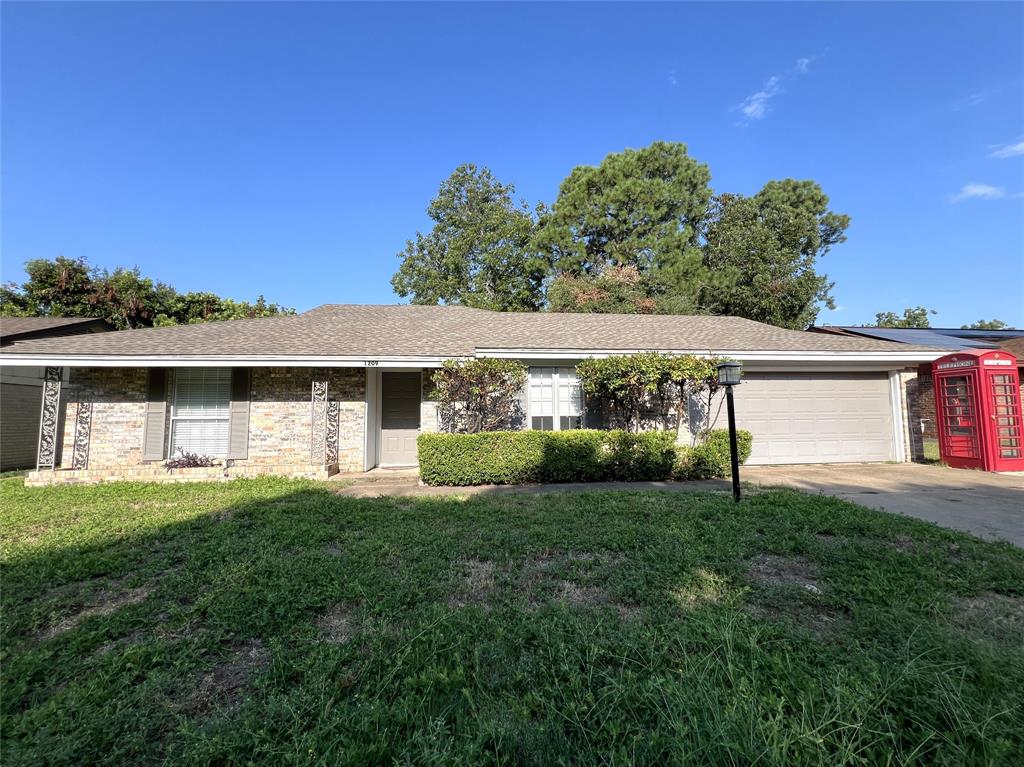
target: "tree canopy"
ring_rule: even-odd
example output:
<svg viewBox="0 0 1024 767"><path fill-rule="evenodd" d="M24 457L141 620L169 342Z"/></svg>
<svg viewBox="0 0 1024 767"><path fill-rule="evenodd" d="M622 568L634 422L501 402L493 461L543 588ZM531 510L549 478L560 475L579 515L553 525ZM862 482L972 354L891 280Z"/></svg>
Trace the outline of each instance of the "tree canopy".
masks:
<svg viewBox="0 0 1024 767"><path fill-rule="evenodd" d="M550 284L547 291L548 309L557 312L656 314L662 308L659 300L664 292L663 286L657 283L649 273L641 273L636 266L615 266L606 268L594 275L564 273L557 276Z"/></svg>
<svg viewBox="0 0 1024 767"><path fill-rule="evenodd" d="M106 320L119 329L269 316L281 314L295 314L294 310L267 302L262 295L255 302L237 301L206 292L180 293L167 284L143 276L138 268L117 268L111 271L89 266L85 259L55 258L27 261L25 268L28 278L23 284L9 283L0 288L0 316L42 316L97 317Z"/></svg>
<svg viewBox="0 0 1024 767"><path fill-rule="evenodd" d="M812 325L821 306L833 307L832 284L818 269L819 260L844 239L850 217L830 210L828 197L815 181L787 179L769 182L752 198L734 194L711 195L709 168L689 155L685 144L659 141L647 147L609 154L598 166L576 166L562 183L552 205L538 204L535 217L524 203L513 203L513 186L499 183L487 168L461 165L443 185L428 211L435 224L431 232L408 242L392 284L399 296L411 296L413 303L455 303L496 309L634 313L729 313L794 329Z"/></svg>
<svg viewBox="0 0 1024 767"><path fill-rule="evenodd" d="M632 266L643 272L671 265L695 247L711 195L709 167L689 156L684 143L655 142L646 148L610 154L597 166L577 166L561 184L557 198L551 208L543 212L538 223L536 243L555 273L596 274L609 267Z"/></svg>
<svg viewBox="0 0 1024 767"><path fill-rule="evenodd" d="M927 328L931 327L929 316L938 312L920 305L916 307L909 307L903 310L902 316L890 311L876 313L875 326L885 328Z"/></svg>
<svg viewBox="0 0 1024 767"><path fill-rule="evenodd" d="M435 225L426 235L418 232L399 255L403 262L391 281L395 292L417 304L455 304L506 311L536 311L542 304L542 284L547 267L530 248L535 219L524 203L514 203L514 186L500 183L487 168L465 164L458 167L442 185L426 211Z"/></svg>
<svg viewBox="0 0 1024 767"><path fill-rule="evenodd" d="M960 329L989 330L1013 330L1006 322L999 319L993 319L991 320L979 320L973 323L962 325Z"/></svg>
<svg viewBox="0 0 1024 767"><path fill-rule="evenodd" d="M850 217L828 210L828 198L816 182L788 179L769 182L753 197L724 194L714 200L707 223L704 248L704 266L714 278L701 287L699 305L714 314L731 314L792 329L803 329L814 323L821 304L834 309L831 281L816 269L818 261L835 245L844 241Z"/></svg>

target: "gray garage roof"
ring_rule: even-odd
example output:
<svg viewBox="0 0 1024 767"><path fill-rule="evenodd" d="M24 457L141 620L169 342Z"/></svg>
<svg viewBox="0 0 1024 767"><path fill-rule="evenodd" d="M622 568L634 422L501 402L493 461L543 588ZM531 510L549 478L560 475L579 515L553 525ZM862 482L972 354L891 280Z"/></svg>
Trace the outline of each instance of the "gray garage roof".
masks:
<svg viewBox="0 0 1024 767"><path fill-rule="evenodd" d="M268 357L437 357L470 356L482 350L522 350L607 351L646 350L679 351L890 352L931 351L928 347L899 344L875 339L787 330L735 316L629 315L540 313L507 313L453 306L375 305L325 305L300 315L113 332L93 335L20 342L1 350L0 355L107 356L172 358L185 356Z"/></svg>

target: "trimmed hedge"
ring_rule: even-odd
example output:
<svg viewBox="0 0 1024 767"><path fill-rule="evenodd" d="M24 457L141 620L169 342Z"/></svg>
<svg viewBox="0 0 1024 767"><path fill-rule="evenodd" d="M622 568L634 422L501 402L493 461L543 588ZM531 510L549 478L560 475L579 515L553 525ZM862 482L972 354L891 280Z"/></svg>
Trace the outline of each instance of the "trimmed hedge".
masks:
<svg viewBox="0 0 1024 767"><path fill-rule="evenodd" d="M429 485L466 486L470 485L612 481L650 481L672 479L691 480L727 477L730 473L729 436L725 429L708 432L704 443L691 447L675 444L675 432L666 431L635 434L618 430L572 430L559 432L523 431L487 432L472 434L421 434L418 439L419 467L422 480ZM739 430L738 435L741 462L745 462L750 454L752 439L750 432Z"/></svg>
<svg viewBox="0 0 1024 767"><path fill-rule="evenodd" d="M731 476L731 460L729 434L727 430L714 430L707 433L704 442L692 447L680 445L677 449L677 461L674 478L680 480L701 480ZM752 446L752 434L745 430L737 430L737 443L740 463L743 464L749 458Z"/></svg>
<svg viewBox="0 0 1024 767"><path fill-rule="evenodd" d="M523 431L515 432L488 432L473 434L421 434L418 439L420 476L427 485L467 485L629 480L663 480L671 478L676 469L677 457L674 432L651 432L634 434L622 431L572 430L561 432Z"/></svg>

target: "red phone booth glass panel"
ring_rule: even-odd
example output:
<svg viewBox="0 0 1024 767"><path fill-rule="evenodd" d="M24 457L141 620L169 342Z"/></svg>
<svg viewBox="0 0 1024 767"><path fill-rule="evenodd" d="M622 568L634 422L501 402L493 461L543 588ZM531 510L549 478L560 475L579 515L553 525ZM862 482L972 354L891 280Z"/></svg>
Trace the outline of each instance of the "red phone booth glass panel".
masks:
<svg viewBox="0 0 1024 767"><path fill-rule="evenodd" d="M997 471L1024 470L1024 428L1019 376L1015 356L1003 351L966 350L940 358L933 363L940 450L943 461L952 466Z"/></svg>

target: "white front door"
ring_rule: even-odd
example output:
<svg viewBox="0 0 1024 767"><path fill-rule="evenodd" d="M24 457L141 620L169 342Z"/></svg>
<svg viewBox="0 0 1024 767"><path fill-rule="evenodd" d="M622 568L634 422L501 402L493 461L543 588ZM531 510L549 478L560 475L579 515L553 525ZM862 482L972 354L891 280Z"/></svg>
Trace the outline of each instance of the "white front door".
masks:
<svg viewBox="0 0 1024 767"><path fill-rule="evenodd" d="M416 442L420 428L420 406L421 374L417 372L382 372L381 377L381 431L380 466L414 466L418 464L417 446Z"/></svg>

